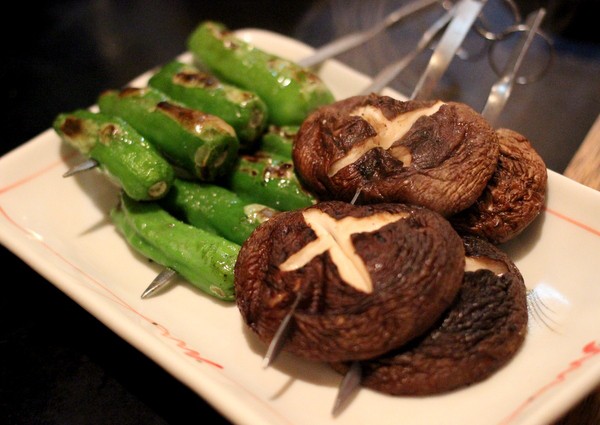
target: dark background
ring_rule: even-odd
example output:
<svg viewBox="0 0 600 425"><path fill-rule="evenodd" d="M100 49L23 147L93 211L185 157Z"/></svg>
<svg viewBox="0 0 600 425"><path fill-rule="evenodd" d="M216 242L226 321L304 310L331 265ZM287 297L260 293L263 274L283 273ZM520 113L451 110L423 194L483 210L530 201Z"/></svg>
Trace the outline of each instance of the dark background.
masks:
<svg viewBox="0 0 600 425"><path fill-rule="evenodd" d="M211 1L96 1L16 2L4 16L5 26L14 21L14 28L5 35L2 52L2 83L5 108L0 156L47 129L57 113L91 105L102 90L122 86L136 76L173 58L184 50L186 37L202 19L222 21L231 28L258 27L296 37L315 46L352 29L365 27L402 1ZM6 249L0 247L0 258L4 271L0 310L0 423L11 424L130 424L229 423L196 395L110 331ZM530 138L551 169L561 173L600 111L600 33L591 17L599 17L597 0L557 2L524 1L524 12L543 4L550 8L546 26L555 42L556 52L554 64L541 82L517 88L501 123L523 133ZM482 106L493 78L485 59L473 63L453 64L441 85L438 95L467 101L477 108ZM430 21L423 16L412 26L391 31L389 35L375 42L375 46L344 55L341 59L364 72L374 74L402 44L398 40L412 41ZM409 92L420 70L415 67L393 84L396 89Z"/></svg>

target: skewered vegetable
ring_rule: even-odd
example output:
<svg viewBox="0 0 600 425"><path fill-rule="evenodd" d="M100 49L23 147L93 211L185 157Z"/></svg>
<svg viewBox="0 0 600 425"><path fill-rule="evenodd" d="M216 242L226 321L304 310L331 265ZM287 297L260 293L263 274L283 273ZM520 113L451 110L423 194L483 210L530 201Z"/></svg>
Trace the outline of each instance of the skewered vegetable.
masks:
<svg viewBox="0 0 600 425"><path fill-rule="evenodd" d="M465 260L461 239L444 218L428 209L400 204L382 204L358 206L339 201L323 202L311 207L279 214L259 227L242 246L235 268L235 281L237 305L247 326L265 343L270 341L295 300L300 299L294 318L294 324L283 349L306 359L328 361L367 359L398 347L427 330L453 301L462 281Z"/></svg>
<svg viewBox="0 0 600 425"><path fill-rule="evenodd" d="M265 221L276 213L276 211L263 205L244 202L237 194L225 188L211 184L194 182L179 179L175 179L172 188L165 198L161 199L161 205L169 212L183 221L212 233L218 234L235 243L242 244L259 224Z"/></svg>
<svg viewBox="0 0 600 425"><path fill-rule="evenodd" d="M226 174L234 164L239 146L239 142L232 127L220 118L203 112L178 105L161 92L148 86L147 88L126 88L122 90L108 90L101 94L98 101L101 112L123 118L152 143L171 161L202 181L212 181Z"/></svg>
<svg viewBox="0 0 600 425"><path fill-rule="evenodd" d="M149 85L163 92L173 99L188 107L218 116L233 127L240 141L245 148L249 146L265 131L267 120L267 108L264 102L254 93L222 82L213 75L201 71L192 65L183 63L179 61L172 61L164 66L150 78Z"/></svg>
<svg viewBox="0 0 600 425"><path fill-rule="evenodd" d="M401 101L388 96L372 95L351 97L323 107L309 116L301 126L294 143L293 158L297 175L304 185L322 199L351 200L360 189L357 203L400 202L425 206L447 217L468 207L479 197L493 173L498 161L498 138L492 127L480 114L464 103L435 101Z"/></svg>
<svg viewBox="0 0 600 425"><path fill-rule="evenodd" d="M313 204L317 201L311 194L303 189L294 172L292 159L260 151L253 155L242 155L229 178L228 187L246 201L262 204L281 211L302 208Z"/></svg>
<svg viewBox="0 0 600 425"><path fill-rule="evenodd" d="M221 23L205 21L194 30L188 39L188 48L196 57L201 62L220 78L238 86L256 92L267 104L270 122L277 125L299 125L311 111L322 105L332 103L334 98L331 92L318 76L307 68L303 68L293 62L268 53L238 38Z"/></svg>
<svg viewBox="0 0 600 425"><path fill-rule="evenodd" d="M172 167L148 141L126 122L118 118L92 112L88 110L77 110L70 113L58 114L53 123L53 128L62 139L81 153L97 161L101 168L114 181L132 198L136 200L152 200L162 198L169 190L174 178L174 171Z"/></svg>
<svg viewBox="0 0 600 425"><path fill-rule="evenodd" d="M196 287L213 296L226 301L234 301L233 272L240 246L212 233L187 224L175 218L167 212L156 202L138 202L122 194L119 205L111 211L111 218L131 247L146 257L161 265L172 269Z"/></svg>
<svg viewBox="0 0 600 425"><path fill-rule="evenodd" d="M292 149L295 136L299 128L298 126L274 126L272 125L262 137L259 146L259 150L292 159Z"/></svg>

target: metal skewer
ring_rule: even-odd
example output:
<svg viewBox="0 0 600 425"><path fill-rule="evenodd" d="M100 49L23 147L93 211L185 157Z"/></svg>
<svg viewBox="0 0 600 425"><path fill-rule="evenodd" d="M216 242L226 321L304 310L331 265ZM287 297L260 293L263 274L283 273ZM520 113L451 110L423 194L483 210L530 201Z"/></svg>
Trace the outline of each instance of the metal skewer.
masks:
<svg viewBox="0 0 600 425"><path fill-rule="evenodd" d="M452 20L443 35L439 43L436 47L431 57L427 67L417 84L410 99L428 99L439 80L449 65L487 0L460 0L452 9L454 14Z"/></svg>
<svg viewBox="0 0 600 425"><path fill-rule="evenodd" d="M542 8L536 12L532 12L528 17L525 24L528 29L522 37L520 41L512 52L510 57L500 78L493 85L486 103L481 114L490 122L494 124L504 108L511 94L518 72L538 30L546 14L546 10Z"/></svg>
<svg viewBox="0 0 600 425"><path fill-rule="evenodd" d="M63 177L69 177L84 171L87 171L99 166L99 162L93 159L88 159L72 167L63 174Z"/></svg>
<svg viewBox="0 0 600 425"><path fill-rule="evenodd" d="M296 62L301 66L308 67L316 65L343 52L359 46L365 43L383 31L399 22L406 17L436 3L438 0L415 0L406 4L389 14L381 21L369 29L362 31L357 31L346 35L326 44L318 49L312 54Z"/></svg>
<svg viewBox="0 0 600 425"><path fill-rule="evenodd" d="M296 297L288 312L280 324L270 343L265 356L263 359L263 368L267 368L277 357L281 351L289 335L292 319L294 314L301 299L301 293L299 292Z"/></svg>
<svg viewBox="0 0 600 425"><path fill-rule="evenodd" d="M360 387L362 375L362 367L360 362L356 361L351 364L349 369L344 376L338 390L338 393L333 406L332 413L333 416L337 416L348 403L351 397Z"/></svg>
<svg viewBox="0 0 600 425"><path fill-rule="evenodd" d="M416 48L403 57L399 60L383 68L374 78L372 82L369 86L362 90L361 94L379 93L400 73L422 52L431 44L435 37L450 21L453 15L453 9L451 9L435 21L423 34L417 44Z"/></svg>
<svg viewBox="0 0 600 425"><path fill-rule="evenodd" d="M168 284L172 283L177 274L175 270L167 267L160 272L153 280L150 285L146 288L144 292L142 293L141 298L144 299L149 297L166 288Z"/></svg>

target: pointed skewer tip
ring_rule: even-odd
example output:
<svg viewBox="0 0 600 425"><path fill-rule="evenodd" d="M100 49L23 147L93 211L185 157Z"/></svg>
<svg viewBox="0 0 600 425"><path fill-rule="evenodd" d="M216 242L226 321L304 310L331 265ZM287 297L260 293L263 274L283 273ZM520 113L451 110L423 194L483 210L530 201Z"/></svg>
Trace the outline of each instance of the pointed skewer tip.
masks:
<svg viewBox="0 0 600 425"><path fill-rule="evenodd" d="M69 177L79 173L82 172L90 170L98 166L99 164L96 160L92 159L89 159L72 167L63 174L62 177Z"/></svg>
<svg viewBox="0 0 600 425"><path fill-rule="evenodd" d="M301 294L298 293L286 316L283 319L275 333L270 343L262 363L263 368L267 368L276 359L284 345L289 335L289 332L291 325L292 318L301 298Z"/></svg>
<svg viewBox="0 0 600 425"><path fill-rule="evenodd" d="M342 379L332 411L332 416L338 416L348 404L352 396L356 393L360 386L362 375L362 368L359 361L354 361Z"/></svg>
<svg viewBox="0 0 600 425"><path fill-rule="evenodd" d="M173 282L173 278L176 276L177 272L170 268L166 268L159 273L156 277L144 291L141 296L142 299L146 299L159 291L163 289L169 284Z"/></svg>

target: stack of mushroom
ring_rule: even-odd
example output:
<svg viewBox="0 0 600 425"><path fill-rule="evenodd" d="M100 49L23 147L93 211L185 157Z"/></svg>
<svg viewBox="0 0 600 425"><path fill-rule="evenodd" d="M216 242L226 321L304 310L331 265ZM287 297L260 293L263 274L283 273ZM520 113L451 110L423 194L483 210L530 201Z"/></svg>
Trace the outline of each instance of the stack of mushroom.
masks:
<svg viewBox="0 0 600 425"><path fill-rule="evenodd" d="M395 395L429 395L453 390L484 380L508 362L523 344L527 326L526 288L521 274L509 257L497 246L520 234L540 212L546 195L546 166L526 138L509 130L496 130L478 113L463 103L434 101L403 101L374 94L348 98L315 110L301 125L293 144L294 169L305 187L321 201L304 209L280 213L257 228L242 247L235 268L236 301L245 323L268 345L287 313L295 307L291 327L283 349L306 359L329 362L335 370L345 373L353 362L362 365L362 386Z"/></svg>

